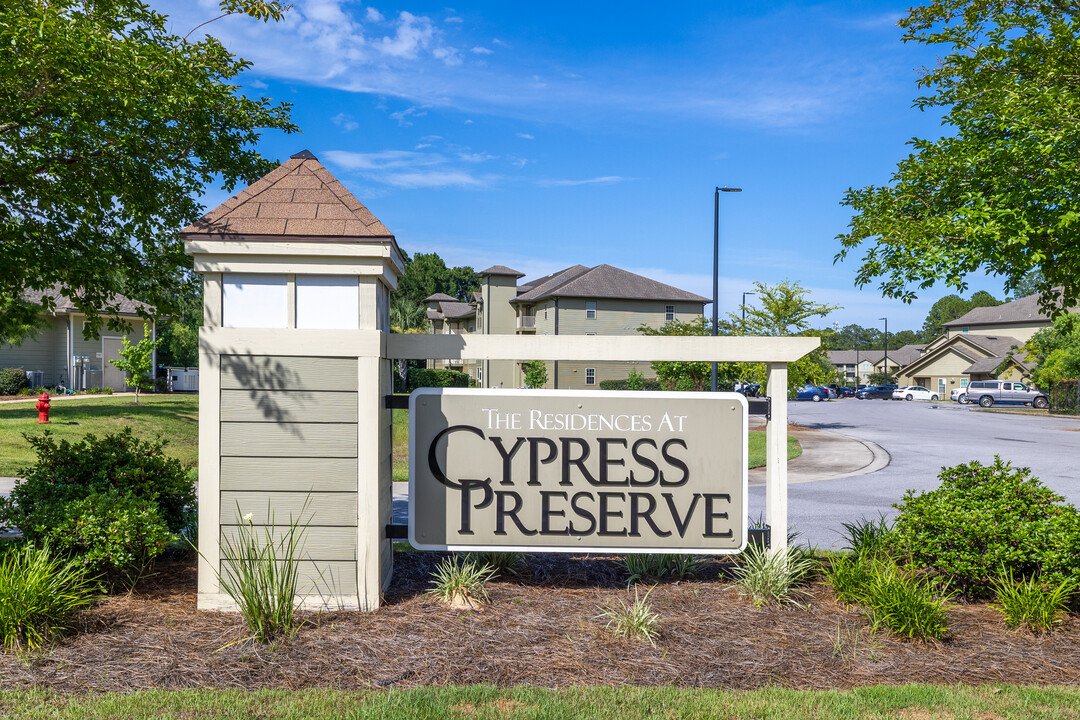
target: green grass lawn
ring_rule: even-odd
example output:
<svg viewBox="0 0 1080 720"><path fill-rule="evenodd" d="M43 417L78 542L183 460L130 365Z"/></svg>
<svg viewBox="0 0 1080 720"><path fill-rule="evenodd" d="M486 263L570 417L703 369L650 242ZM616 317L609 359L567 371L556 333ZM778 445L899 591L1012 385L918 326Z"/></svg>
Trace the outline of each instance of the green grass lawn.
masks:
<svg viewBox="0 0 1080 720"><path fill-rule="evenodd" d="M407 410L393 410L393 481L398 482L408 481L408 432L409 426ZM764 466L766 461L765 454L765 433L761 431L749 431L749 442L748 465L750 469ZM797 439L789 435L788 440L788 461L799 457L802 451Z"/></svg>
<svg viewBox="0 0 1080 720"><path fill-rule="evenodd" d="M34 402L0 404L0 476L18 476L20 468L32 464L35 459L33 450L22 434L36 435L48 429L59 439L78 440L90 433L100 436L130 426L137 436L144 439L154 439L160 436L168 440L166 453L195 468L198 452L198 399L197 395L143 394L137 406L132 396L117 397L101 396L90 398L53 398L49 425L38 425Z"/></svg>
<svg viewBox="0 0 1080 720"><path fill-rule="evenodd" d="M866 720L905 718L947 718L955 720L992 718L1034 720L1080 716L1080 691L1076 687L972 686L907 685L862 687L844 691L802 691L773 688L751 691L735 691L632 687L584 687L556 690L540 688L450 687L354 692L330 690L217 690L145 691L126 694L68 694L0 691L0 716L23 719L104 720L196 718L329 719L369 718L415 720L528 718L532 719L566 719L617 718L621 720L723 718Z"/></svg>

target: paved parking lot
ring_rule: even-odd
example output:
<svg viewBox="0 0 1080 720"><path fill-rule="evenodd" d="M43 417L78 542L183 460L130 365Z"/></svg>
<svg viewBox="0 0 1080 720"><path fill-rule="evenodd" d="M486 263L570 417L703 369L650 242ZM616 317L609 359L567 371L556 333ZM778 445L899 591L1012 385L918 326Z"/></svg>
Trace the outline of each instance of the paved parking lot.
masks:
<svg viewBox="0 0 1080 720"><path fill-rule="evenodd" d="M793 485L789 489L789 520L810 543L822 548L839 548L843 544L839 534L843 522L877 516L878 512L892 513L892 504L899 501L906 489L928 490L936 487L939 468L969 461L992 462L995 453L1019 466L1029 467L1045 484L1074 504L1080 505L1080 419L1022 415L978 410L948 402L941 403L844 399L824 403L788 402L790 421L809 428L820 428L876 443L890 454L890 465L872 474ZM764 488L752 487L750 501L752 517L764 510Z"/></svg>

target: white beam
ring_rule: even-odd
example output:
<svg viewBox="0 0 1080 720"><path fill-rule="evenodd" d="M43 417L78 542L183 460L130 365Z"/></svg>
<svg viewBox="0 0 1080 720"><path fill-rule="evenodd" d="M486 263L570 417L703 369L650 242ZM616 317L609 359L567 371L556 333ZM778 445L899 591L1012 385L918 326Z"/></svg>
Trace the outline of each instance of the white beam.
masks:
<svg viewBox="0 0 1080 720"><path fill-rule="evenodd" d="M418 359L431 358L495 360L499 359L520 360L676 361L758 362L781 363L794 362L819 346L821 339L814 337L727 337L532 335L447 335L391 334L386 337L387 357L394 359Z"/></svg>
<svg viewBox="0 0 1080 720"><path fill-rule="evenodd" d="M768 367L767 389L772 399L771 408L771 418L766 425L766 521L771 529L770 553L780 552L787 547L788 512L787 507L788 494L787 467L787 429L788 425L787 396L788 368L786 364L776 364L770 363Z"/></svg>

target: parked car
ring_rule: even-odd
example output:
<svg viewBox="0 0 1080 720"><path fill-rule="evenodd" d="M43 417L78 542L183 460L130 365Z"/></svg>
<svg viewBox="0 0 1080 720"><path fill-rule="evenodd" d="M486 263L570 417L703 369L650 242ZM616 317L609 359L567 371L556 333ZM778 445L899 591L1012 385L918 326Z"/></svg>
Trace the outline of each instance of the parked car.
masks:
<svg viewBox="0 0 1080 720"><path fill-rule="evenodd" d="M962 387L960 388L956 388L951 391L950 400L961 404L965 404L968 402L967 395L967 387Z"/></svg>
<svg viewBox="0 0 1080 720"><path fill-rule="evenodd" d="M828 389L820 386L807 385L796 391L795 400L811 400L815 402L819 402L823 400L829 399L829 393Z"/></svg>
<svg viewBox="0 0 1080 720"><path fill-rule="evenodd" d="M1049 406L1048 395L1044 392L1032 387L1027 386L1020 382L997 380L973 381L968 386L967 398L968 402L978 402L981 407L990 407L997 403L1006 404L1029 404L1036 408L1042 409Z"/></svg>
<svg viewBox="0 0 1080 720"><path fill-rule="evenodd" d="M851 386L842 386L839 390L839 397L854 397L856 392L856 388Z"/></svg>
<svg viewBox="0 0 1080 720"><path fill-rule="evenodd" d="M939 400L939 394L924 387L918 386L903 386L894 390L891 396L893 400L904 400L911 401L917 399L935 401Z"/></svg>
<svg viewBox="0 0 1080 720"><path fill-rule="evenodd" d="M855 397L858 399L891 399L894 387L890 385L884 386L871 386L856 392Z"/></svg>

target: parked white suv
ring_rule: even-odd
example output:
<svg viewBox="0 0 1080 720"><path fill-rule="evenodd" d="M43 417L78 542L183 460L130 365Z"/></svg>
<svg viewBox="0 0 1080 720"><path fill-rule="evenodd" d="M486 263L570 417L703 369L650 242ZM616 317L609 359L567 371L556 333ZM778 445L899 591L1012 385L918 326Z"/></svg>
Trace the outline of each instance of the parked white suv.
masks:
<svg viewBox="0 0 1080 720"><path fill-rule="evenodd" d="M967 402L978 402L981 407L992 407L995 403L1008 404L1028 404L1040 409L1048 407L1049 401L1047 394L1035 388L1030 388L1019 382L995 380L972 381L967 388Z"/></svg>

